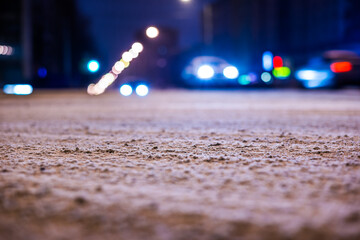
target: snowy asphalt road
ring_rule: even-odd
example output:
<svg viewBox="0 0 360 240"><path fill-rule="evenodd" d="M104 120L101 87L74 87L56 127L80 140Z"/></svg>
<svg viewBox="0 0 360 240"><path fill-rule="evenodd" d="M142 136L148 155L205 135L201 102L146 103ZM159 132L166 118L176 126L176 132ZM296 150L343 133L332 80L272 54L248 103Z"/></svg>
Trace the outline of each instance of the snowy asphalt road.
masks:
<svg viewBox="0 0 360 240"><path fill-rule="evenodd" d="M360 90L332 91L238 91L220 92L174 91L155 91L145 98L133 97L125 98L114 92L97 97L88 96L82 92L39 92L27 97L0 96L0 239L360 239Z"/></svg>

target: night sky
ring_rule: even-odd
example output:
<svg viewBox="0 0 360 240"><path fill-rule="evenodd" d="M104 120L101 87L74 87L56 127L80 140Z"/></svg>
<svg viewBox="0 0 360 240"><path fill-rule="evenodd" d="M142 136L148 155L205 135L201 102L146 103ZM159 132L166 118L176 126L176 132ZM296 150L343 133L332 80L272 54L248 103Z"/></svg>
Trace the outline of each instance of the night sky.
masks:
<svg viewBox="0 0 360 240"><path fill-rule="evenodd" d="M215 0L192 0L188 3L184 3L179 0L91 0L78 0L78 6L80 10L90 21L90 31L101 54L105 61L113 61L118 58L123 51L127 50L133 41L135 32L150 25L159 25L172 27L179 30L180 44L182 48L186 48L201 41L201 10L204 5L209 2L213 2Z"/></svg>

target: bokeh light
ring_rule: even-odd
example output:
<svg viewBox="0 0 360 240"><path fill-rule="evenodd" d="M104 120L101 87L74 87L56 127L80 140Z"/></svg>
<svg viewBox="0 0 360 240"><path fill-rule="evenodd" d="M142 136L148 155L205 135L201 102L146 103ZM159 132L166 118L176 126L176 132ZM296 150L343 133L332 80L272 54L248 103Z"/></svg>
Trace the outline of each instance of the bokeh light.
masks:
<svg viewBox="0 0 360 240"><path fill-rule="evenodd" d="M132 46L132 50L133 50L138 53L141 53L143 50L143 45L141 43L137 42L135 42Z"/></svg>
<svg viewBox="0 0 360 240"><path fill-rule="evenodd" d="M87 89L87 93L91 95L96 95L95 89L93 88L95 88L95 84L90 84Z"/></svg>
<svg viewBox="0 0 360 240"><path fill-rule="evenodd" d="M249 85L251 82L251 77L248 75L241 75L238 80L238 83L241 85Z"/></svg>
<svg viewBox="0 0 360 240"><path fill-rule="evenodd" d="M111 84L115 79L116 77L115 75L111 73L108 73L104 75L101 82L105 85L107 86Z"/></svg>
<svg viewBox="0 0 360 240"><path fill-rule="evenodd" d="M98 61L96 60L90 60L88 63L87 67L90 72L94 73L98 71L100 67L100 65Z"/></svg>
<svg viewBox="0 0 360 240"><path fill-rule="evenodd" d="M126 84L125 84L121 86L119 92L120 90L121 95L126 96L126 97L131 95L133 91L132 87L130 85Z"/></svg>
<svg viewBox="0 0 360 240"><path fill-rule="evenodd" d="M131 53L129 52L124 52L122 56L122 59L126 62L131 62L133 58Z"/></svg>
<svg viewBox="0 0 360 240"><path fill-rule="evenodd" d="M117 61L113 67L113 71L118 74L120 74L125 68L125 64L123 62L119 61L118 62Z"/></svg>
<svg viewBox="0 0 360 240"><path fill-rule="evenodd" d="M146 33L146 35L150 38L154 38L158 37L159 33L159 31L156 27L150 26L152 27L147 28Z"/></svg>
<svg viewBox="0 0 360 240"><path fill-rule="evenodd" d="M258 78L258 76L254 73L249 73L248 75L250 79L251 82L256 82Z"/></svg>
<svg viewBox="0 0 360 240"><path fill-rule="evenodd" d="M271 71L273 68L273 54L269 51L263 53L263 69L266 71Z"/></svg>
<svg viewBox="0 0 360 240"><path fill-rule="evenodd" d="M334 64L333 62L330 66L331 71L335 73L341 73L348 72L352 70L352 64L349 62L335 62Z"/></svg>
<svg viewBox="0 0 360 240"><path fill-rule="evenodd" d="M11 46L1 45L0 46L0 55L9 56L13 54L13 48Z"/></svg>
<svg viewBox="0 0 360 240"><path fill-rule="evenodd" d="M14 48L10 47L9 46L7 55L12 55L13 53L13 49Z"/></svg>
<svg viewBox="0 0 360 240"><path fill-rule="evenodd" d="M331 71L327 69L318 70L308 69L301 69L296 72L295 75L296 78L301 81L302 85L306 88L319 88L324 87L333 86L334 82L333 81L335 74Z"/></svg>
<svg viewBox="0 0 360 240"><path fill-rule="evenodd" d="M7 55L8 51L8 46L3 46L3 48L1 54L3 55Z"/></svg>
<svg viewBox="0 0 360 240"><path fill-rule="evenodd" d="M3 90L5 94L22 95L29 95L33 92L33 88L31 85L27 84L6 84L5 86L4 84Z"/></svg>
<svg viewBox="0 0 360 240"><path fill-rule="evenodd" d="M129 67L131 61L135 58L139 56L139 53L143 51L143 46L140 42L135 42L130 50L126 52L124 52L121 59L115 63L110 72L101 77L101 79L95 84L90 84L87 89L87 93L90 95L99 95L105 92L106 89L117 79L118 75L122 73L122 72L125 68Z"/></svg>
<svg viewBox="0 0 360 240"><path fill-rule="evenodd" d="M262 81L266 83L270 83L272 81L272 77L270 73L266 72L264 72L263 74L262 72L261 79Z"/></svg>
<svg viewBox="0 0 360 240"><path fill-rule="evenodd" d="M283 67L283 59L279 56L275 56L273 59L273 68L279 68Z"/></svg>
<svg viewBox="0 0 360 240"><path fill-rule="evenodd" d="M136 88L136 90L135 90L137 95L142 97L147 96L149 92L149 88L145 85L141 84L142 85L138 85Z"/></svg>
<svg viewBox="0 0 360 240"><path fill-rule="evenodd" d="M133 59L137 58L139 55L139 53L132 49L128 52L131 54L131 55Z"/></svg>
<svg viewBox="0 0 360 240"><path fill-rule="evenodd" d="M43 67L42 67L38 69L38 76L41 78L45 78L47 75L47 69Z"/></svg>
<svg viewBox="0 0 360 240"><path fill-rule="evenodd" d="M236 67L232 66L227 66L229 67L226 67L223 71L224 76L229 79L234 79L238 78L239 74L238 69Z"/></svg>
<svg viewBox="0 0 360 240"><path fill-rule="evenodd" d="M215 72L213 68L209 65L203 65L198 68L197 75L199 79L211 79L215 74Z"/></svg>
<svg viewBox="0 0 360 240"><path fill-rule="evenodd" d="M274 76L279 79L286 79L291 75L291 71L290 68L286 67L281 67L277 68L274 68L273 73Z"/></svg>
<svg viewBox="0 0 360 240"><path fill-rule="evenodd" d="M130 63L126 61L125 62L122 58L120 61L124 64L125 68L129 67Z"/></svg>

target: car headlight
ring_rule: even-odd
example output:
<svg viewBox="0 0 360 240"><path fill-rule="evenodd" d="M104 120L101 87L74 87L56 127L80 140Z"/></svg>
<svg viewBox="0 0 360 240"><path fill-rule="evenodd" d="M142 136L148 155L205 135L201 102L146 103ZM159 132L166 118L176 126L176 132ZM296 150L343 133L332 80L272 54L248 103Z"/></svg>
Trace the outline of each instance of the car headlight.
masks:
<svg viewBox="0 0 360 240"><path fill-rule="evenodd" d="M231 79L235 79L239 77L239 72L237 68L233 66L229 66L227 67L223 70L223 74L226 78Z"/></svg>
<svg viewBox="0 0 360 240"><path fill-rule="evenodd" d="M149 92L149 88L146 85L142 84L137 86L135 91L138 96L143 97L147 96Z"/></svg>
<svg viewBox="0 0 360 240"><path fill-rule="evenodd" d="M334 75L332 72L325 70L312 70L308 69L310 70L301 70L297 71L295 75L298 80L307 81L316 80L323 81L334 77Z"/></svg>
<svg viewBox="0 0 360 240"><path fill-rule="evenodd" d="M215 71L214 71L213 67L212 67L209 65L203 65L199 67L197 71L197 77L200 79L210 79L215 75Z"/></svg>
<svg viewBox="0 0 360 240"><path fill-rule="evenodd" d="M121 86L120 91L121 95L126 96L130 96L132 94L133 90L131 86L127 84L125 84Z"/></svg>

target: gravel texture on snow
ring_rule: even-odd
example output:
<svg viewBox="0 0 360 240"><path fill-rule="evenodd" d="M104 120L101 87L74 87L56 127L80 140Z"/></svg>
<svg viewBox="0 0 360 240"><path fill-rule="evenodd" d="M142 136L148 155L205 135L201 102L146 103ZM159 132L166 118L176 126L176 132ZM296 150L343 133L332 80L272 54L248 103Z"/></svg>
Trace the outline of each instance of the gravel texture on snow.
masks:
<svg viewBox="0 0 360 240"><path fill-rule="evenodd" d="M125 98L114 91L97 97L92 97L77 91L37 92L30 96L18 97L0 95L0 239L220 239L360 239L360 90L346 90L333 92L321 91L203 91L155 91L145 98L133 96Z"/></svg>

